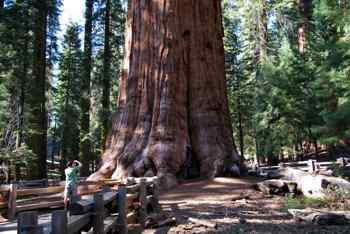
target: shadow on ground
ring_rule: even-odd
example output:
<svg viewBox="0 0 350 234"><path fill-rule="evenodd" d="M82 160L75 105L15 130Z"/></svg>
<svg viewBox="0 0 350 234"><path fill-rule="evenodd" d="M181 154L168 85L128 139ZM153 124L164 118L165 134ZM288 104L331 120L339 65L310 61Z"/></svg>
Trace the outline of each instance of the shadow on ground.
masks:
<svg viewBox="0 0 350 234"><path fill-rule="evenodd" d="M145 230L143 234L190 233L252 233L256 234L295 233L301 234L308 233L322 234L323 233L350 233L350 226L322 226L299 223L293 220L291 216L281 211L283 207L284 197L272 197L266 196L254 190L252 185L258 180L250 178L246 179L222 178L218 178L211 181L192 181L182 184L172 190L161 193L161 202L164 212L171 216L175 216L178 221L178 225L174 227L165 227L154 230ZM189 218L194 218L203 221L217 224L217 228L211 228L195 223L189 222ZM232 202L232 197L242 196L242 198ZM249 195L248 200L243 197Z"/></svg>

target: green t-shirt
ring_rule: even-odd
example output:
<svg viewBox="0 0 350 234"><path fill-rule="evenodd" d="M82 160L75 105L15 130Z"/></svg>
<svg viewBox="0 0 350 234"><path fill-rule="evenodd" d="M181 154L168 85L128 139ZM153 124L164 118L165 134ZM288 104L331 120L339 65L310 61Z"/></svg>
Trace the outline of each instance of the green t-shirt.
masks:
<svg viewBox="0 0 350 234"><path fill-rule="evenodd" d="M79 171L80 167L78 166L74 167L70 167L66 169L65 168L66 184L67 187L76 186L77 184L77 174Z"/></svg>

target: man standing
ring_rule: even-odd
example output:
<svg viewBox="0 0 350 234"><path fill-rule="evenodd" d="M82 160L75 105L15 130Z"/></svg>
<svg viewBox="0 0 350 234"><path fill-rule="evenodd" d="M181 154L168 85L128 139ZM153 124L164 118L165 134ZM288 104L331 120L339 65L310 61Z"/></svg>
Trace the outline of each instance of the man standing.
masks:
<svg viewBox="0 0 350 234"><path fill-rule="evenodd" d="M67 167L65 170L65 174L66 178L64 196L64 205L65 209L67 209L68 201L68 199L71 204L73 198L77 196L77 175L82 165L79 161L75 160L74 161L70 161L67 163Z"/></svg>

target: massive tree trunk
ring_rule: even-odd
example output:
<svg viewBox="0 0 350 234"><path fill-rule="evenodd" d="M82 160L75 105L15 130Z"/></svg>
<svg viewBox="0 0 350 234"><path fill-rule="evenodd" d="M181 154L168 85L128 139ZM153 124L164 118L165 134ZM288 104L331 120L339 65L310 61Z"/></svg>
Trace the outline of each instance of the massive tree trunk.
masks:
<svg viewBox="0 0 350 234"><path fill-rule="evenodd" d="M28 139L28 146L36 156L35 163L35 168L31 168L29 171L29 177L33 179L39 178L46 178L47 176L46 158L47 154L47 121L46 98L46 70L45 72L46 64L46 46L47 24L48 7L45 0L41 0L34 1L35 12L34 17L35 17L34 40L35 41L33 50L34 54L33 61L33 78L29 90L28 103L30 114L28 121L29 128Z"/></svg>
<svg viewBox="0 0 350 234"><path fill-rule="evenodd" d="M234 145L227 98L224 64L223 33L220 0L204 1L180 0L129 0L126 35L124 63L121 78L117 112L114 114L112 127L106 142L106 150L102 158L102 165L96 173L90 176L89 180L95 180L103 178L121 178L129 176L141 176L155 174L161 177L163 186L169 187L176 183L175 175L183 169L186 161L196 161L200 166L200 176L209 178L223 174L226 170L239 163L239 159ZM191 153L185 153L191 149Z"/></svg>
<svg viewBox="0 0 350 234"><path fill-rule="evenodd" d="M83 75L81 87L81 102L80 139L80 159L83 165L81 172L83 176L88 176L89 172L89 166L91 151L91 145L89 136L90 130L90 110L91 102L90 104L91 88L90 84L91 80L91 73L92 63L91 59L92 55L92 26L93 6L94 0L86 0L85 21L84 45L83 66Z"/></svg>

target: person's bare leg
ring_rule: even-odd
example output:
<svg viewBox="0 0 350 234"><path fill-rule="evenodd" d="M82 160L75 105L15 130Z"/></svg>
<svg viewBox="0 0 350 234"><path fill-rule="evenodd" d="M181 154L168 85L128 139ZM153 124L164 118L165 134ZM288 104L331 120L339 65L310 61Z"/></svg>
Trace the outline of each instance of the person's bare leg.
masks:
<svg viewBox="0 0 350 234"><path fill-rule="evenodd" d="M67 210L68 200L67 196L64 196L64 209Z"/></svg>

